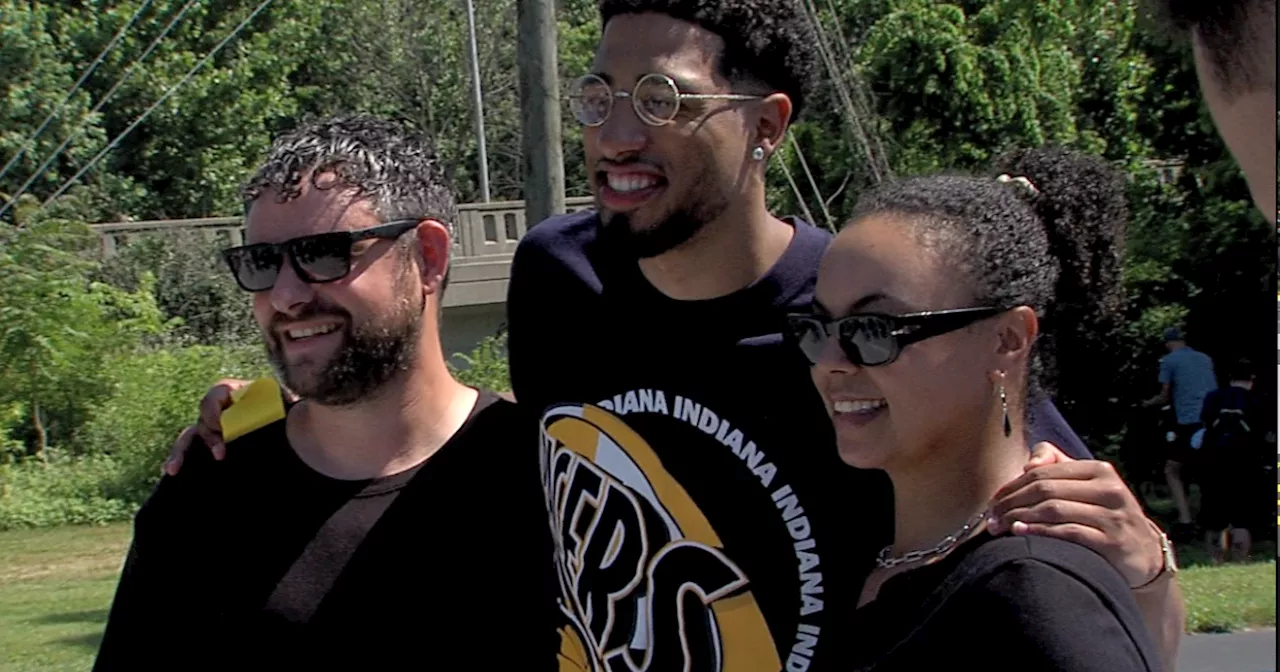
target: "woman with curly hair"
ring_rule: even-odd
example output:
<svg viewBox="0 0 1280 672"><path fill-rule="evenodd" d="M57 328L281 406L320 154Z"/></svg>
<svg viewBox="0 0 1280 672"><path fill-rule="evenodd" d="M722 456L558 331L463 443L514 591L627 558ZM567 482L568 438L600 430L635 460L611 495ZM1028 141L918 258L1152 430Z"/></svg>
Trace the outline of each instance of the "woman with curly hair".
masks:
<svg viewBox="0 0 1280 672"><path fill-rule="evenodd" d="M969 657L986 669L1126 672L1160 670L1159 656L1125 579L1103 557L1083 545L1040 535L991 535L984 524L989 504L1002 485L1021 474L1029 451L1027 410L1059 388L1072 389L1089 372L1085 335L1110 333L1120 310L1120 245L1126 214L1121 183L1103 161L1059 150L1032 150L1004 156L994 177L939 176L904 180L866 196L828 250L821 265L812 313L790 316L792 335L813 364L812 376L836 428L840 458L855 468L885 470L894 488L894 539L882 551L862 592L848 641L855 669L922 670L957 664Z"/></svg>

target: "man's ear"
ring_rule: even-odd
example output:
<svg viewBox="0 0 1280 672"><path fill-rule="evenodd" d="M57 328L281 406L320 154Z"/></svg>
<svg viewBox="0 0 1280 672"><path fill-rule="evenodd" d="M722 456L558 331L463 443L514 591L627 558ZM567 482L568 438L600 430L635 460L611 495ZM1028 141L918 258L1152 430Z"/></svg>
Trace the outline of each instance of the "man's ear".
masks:
<svg viewBox="0 0 1280 672"><path fill-rule="evenodd" d="M1014 362L1026 360L1039 332L1038 318L1034 310L1025 306L1020 306L998 317L997 336L998 340L996 354L1003 362L1002 369L1011 369Z"/></svg>
<svg viewBox="0 0 1280 672"><path fill-rule="evenodd" d="M764 150L766 158L770 156L777 150L784 140L793 108L792 102L786 94L780 93L774 93L765 97L760 103L753 135L754 141L749 149L753 149L758 146Z"/></svg>
<svg viewBox="0 0 1280 672"><path fill-rule="evenodd" d="M423 219L416 228L417 246L422 259L421 278L426 293L438 293L443 291L443 284L450 264L451 237L447 225L435 219Z"/></svg>

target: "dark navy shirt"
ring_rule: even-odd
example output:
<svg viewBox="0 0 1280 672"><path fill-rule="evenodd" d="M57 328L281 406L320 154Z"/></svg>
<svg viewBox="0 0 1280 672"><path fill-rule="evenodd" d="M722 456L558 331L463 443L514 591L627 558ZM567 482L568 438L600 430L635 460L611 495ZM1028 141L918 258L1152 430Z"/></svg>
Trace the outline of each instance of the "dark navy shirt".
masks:
<svg viewBox="0 0 1280 672"><path fill-rule="evenodd" d="M710 300L682 301L669 298L647 282L634 260L616 253L597 239L598 216L590 212L554 217L532 228L519 244L512 267L508 302L510 371L517 402L541 412L541 468L560 581L561 655L583 669L633 669L830 670L840 623L847 621L873 557L892 535L892 492L883 472L854 470L839 460L832 426L800 352L783 341L784 314L810 306L819 263L832 235L795 218L796 234L783 256L767 274L739 292ZM1070 453L1087 457L1078 439L1049 403L1031 432L1033 441L1048 436Z"/></svg>

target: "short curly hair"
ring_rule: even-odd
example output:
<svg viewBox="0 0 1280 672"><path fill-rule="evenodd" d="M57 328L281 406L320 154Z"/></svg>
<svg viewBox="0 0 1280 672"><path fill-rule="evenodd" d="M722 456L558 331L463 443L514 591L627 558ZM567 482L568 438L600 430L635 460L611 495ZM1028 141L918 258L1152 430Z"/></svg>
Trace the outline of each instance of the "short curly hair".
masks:
<svg viewBox="0 0 1280 672"><path fill-rule="evenodd" d="M356 189L359 196L368 199L377 214L385 221L404 219L434 218L446 225L451 240L455 240L455 223L458 217L458 194L431 141L405 123L366 115L351 115L325 118L305 123L275 138L265 160L241 188L246 211L269 188L281 203L298 197L302 178L307 175L314 187L317 175L331 173L337 176L339 185ZM415 234L411 232L401 238L396 248L407 255ZM451 264L441 284L441 294L447 289L452 268Z"/></svg>
<svg viewBox="0 0 1280 672"><path fill-rule="evenodd" d="M817 84L818 61L811 21L795 0L600 0L599 9L602 27L616 16L626 14L657 13L697 25L721 38L726 44L718 65L722 75L733 81L755 80L788 96L793 106L791 121L798 119Z"/></svg>
<svg viewBox="0 0 1280 672"><path fill-rule="evenodd" d="M438 219L452 230L457 217L457 194L431 141L404 123L365 115L328 117L303 124L275 138L266 158L241 190L246 210L268 189L275 191L280 202L299 196L301 179L308 175L313 182L318 174L332 173L337 176L340 184L357 190L361 197L369 200L377 214L386 220L425 218Z"/></svg>
<svg viewBox="0 0 1280 672"><path fill-rule="evenodd" d="M1265 58L1267 54L1263 40L1272 40L1270 54L1274 59L1276 32L1276 4L1274 0L1154 0L1156 17L1168 28L1182 36L1193 35L1197 37L1213 70L1213 75L1228 96L1260 90L1274 91L1276 87L1275 61Z"/></svg>
<svg viewBox="0 0 1280 672"><path fill-rule="evenodd" d="M1104 160L1057 148L1012 151L996 159L991 177L945 175L905 179L888 185L861 198L853 213L852 222L880 213L901 214L923 242L968 281L976 303L1006 308L1024 305L1037 309L1043 324L1034 350L1027 382L1031 398L1059 395L1069 401L1090 401L1100 383L1095 367L1073 366L1060 371L1057 361L1096 362L1109 354L1098 351L1098 344L1111 342L1120 329L1124 305L1122 258L1128 212L1123 180Z"/></svg>

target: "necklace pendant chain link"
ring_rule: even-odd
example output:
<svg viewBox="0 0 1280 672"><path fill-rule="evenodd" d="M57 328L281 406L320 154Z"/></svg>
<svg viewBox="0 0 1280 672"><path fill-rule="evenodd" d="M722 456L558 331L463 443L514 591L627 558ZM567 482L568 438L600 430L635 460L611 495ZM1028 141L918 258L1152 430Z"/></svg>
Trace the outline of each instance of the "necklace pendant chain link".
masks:
<svg viewBox="0 0 1280 672"><path fill-rule="evenodd" d="M879 553L876 560L877 567L883 569L892 568L904 564L913 563L941 555L949 551L972 530L978 525L985 516L985 512L980 512L972 517L957 531L945 537L933 547L928 549L910 551L896 557L889 557L893 545L885 546Z"/></svg>

